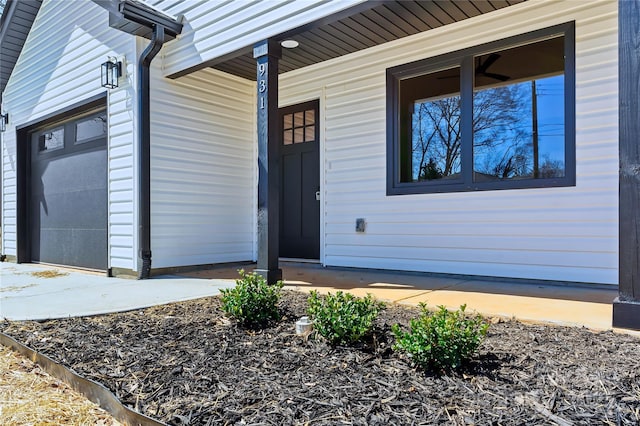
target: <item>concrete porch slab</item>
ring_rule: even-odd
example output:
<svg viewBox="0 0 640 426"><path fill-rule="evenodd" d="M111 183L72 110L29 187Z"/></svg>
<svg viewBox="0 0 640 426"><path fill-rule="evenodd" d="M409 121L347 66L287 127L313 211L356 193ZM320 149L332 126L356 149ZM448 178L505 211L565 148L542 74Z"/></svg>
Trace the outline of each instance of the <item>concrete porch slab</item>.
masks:
<svg viewBox="0 0 640 426"><path fill-rule="evenodd" d="M523 321L582 326L598 330L612 329L612 303L618 292L615 288L607 287L534 284L504 280L472 279L465 277L434 276L428 274L348 268L326 268L319 265L283 262L282 267L286 288L308 292L314 289L323 294L340 290L363 296L370 293L379 299L395 303L415 305L424 302L431 306L443 305L454 309L465 303L469 310L488 316L513 317ZM250 273L256 265L233 265L200 270L188 273L161 276L146 280L111 278L99 274L42 265L0 263L0 317L13 320L42 319L92 315L129 310L219 294L221 288L233 287L238 276L238 269L243 268Z"/></svg>
<svg viewBox="0 0 640 426"><path fill-rule="evenodd" d="M616 288L607 286L534 283L501 279L471 279L467 277L453 277L416 273L349 268L326 268L316 264L281 262L286 288L308 292L314 289L322 294L333 293L339 290L350 292L360 297L370 293L383 301L412 305L417 305L423 302L432 307L443 305L452 310L465 303L469 312L476 312L492 317L514 318L527 322L582 326L597 330L612 330L612 303L618 293ZM239 266L227 266L184 274L190 277L236 279ZM252 271L255 266L250 264L242 267L247 271Z"/></svg>
<svg viewBox="0 0 640 426"><path fill-rule="evenodd" d="M457 309L463 304L467 305L467 312L476 312L487 316L509 318L515 318L523 322L544 323L551 323L560 325L581 326L597 330L604 330L611 329L612 311L612 304L546 298L518 295L481 293L462 290L438 290L429 293L403 300L402 303L413 305L425 302L430 308L442 305L450 309Z"/></svg>

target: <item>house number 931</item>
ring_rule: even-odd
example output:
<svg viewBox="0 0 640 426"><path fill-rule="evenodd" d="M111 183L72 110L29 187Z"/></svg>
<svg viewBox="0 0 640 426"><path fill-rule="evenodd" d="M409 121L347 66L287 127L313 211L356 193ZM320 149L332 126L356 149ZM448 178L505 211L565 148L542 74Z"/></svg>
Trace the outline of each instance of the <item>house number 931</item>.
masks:
<svg viewBox="0 0 640 426"><path fill-rule="evenodd" d="M265 107L266 78L267 67L265 63L258 64L258 71L259 77L258 81L259 101L260 109L264 109Z"/></svg>

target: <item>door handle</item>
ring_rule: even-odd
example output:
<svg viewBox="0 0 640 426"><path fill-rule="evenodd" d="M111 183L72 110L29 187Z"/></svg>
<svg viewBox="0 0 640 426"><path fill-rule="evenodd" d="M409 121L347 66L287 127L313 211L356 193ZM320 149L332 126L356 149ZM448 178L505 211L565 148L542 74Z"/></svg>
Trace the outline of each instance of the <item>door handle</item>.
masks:
<svg viewBox="0 0 640 426"><path fill-rule="evenodd" d="M316 191L315 195L316 201L320 201L320 191Z"/></svg>

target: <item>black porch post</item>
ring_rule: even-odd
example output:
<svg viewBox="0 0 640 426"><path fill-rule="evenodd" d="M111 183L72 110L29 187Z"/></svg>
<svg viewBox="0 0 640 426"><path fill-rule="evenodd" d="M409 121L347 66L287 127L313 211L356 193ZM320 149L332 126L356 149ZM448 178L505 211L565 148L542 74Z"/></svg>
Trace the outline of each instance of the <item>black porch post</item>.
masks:
<svg viewBox="0 0 640 426"><path fill-rule="evenodd" d="M640 0L618 0L619 19L619 156L620 160L619 175L619 295L615 300L613 306L613 326L617 327L640 330L640 152L640 78L640 5Z"/></svg>
<svg viewBox="0 0 640 426"><path fill-rule="evenodd" d="M258 259L256 272L265 277L268 283L273 284L282 278L282 272L278 264L279 250L279 189L280 185L279 154L278 90L278 61L281 56L281 46L273 40L266 40L254 45L253 56L257 61L257 121L258 143Z"/></svg>

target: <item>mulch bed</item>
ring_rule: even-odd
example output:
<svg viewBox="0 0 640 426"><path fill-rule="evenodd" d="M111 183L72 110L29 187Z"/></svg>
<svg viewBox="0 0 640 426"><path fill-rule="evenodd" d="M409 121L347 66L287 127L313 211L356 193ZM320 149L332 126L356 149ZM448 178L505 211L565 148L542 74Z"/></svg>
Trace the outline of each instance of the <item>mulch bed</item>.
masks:
<svg viewBox="0 0 640 426"><path fill-rule="evenodd" d="M418 313L416 309L392 305L380 314L373 338L358 347L332 347L316 337L303 338L295 335L293 322L305 313L307 294L285 290L281 304L284 320L263 331L247 331L224 317L218 298L207 298L118 314L37 322L0 322L0 330L80 373L107 386L124 403L149 416L174 425L261 424L484 424L640 424L640 339L628 335L557 326L527 325L514 321L494 320L477 356L459 371L442 374L414 370L406 358L392 350L391 324L405 324Z"/></svg>

